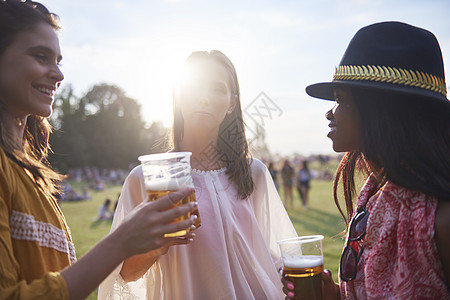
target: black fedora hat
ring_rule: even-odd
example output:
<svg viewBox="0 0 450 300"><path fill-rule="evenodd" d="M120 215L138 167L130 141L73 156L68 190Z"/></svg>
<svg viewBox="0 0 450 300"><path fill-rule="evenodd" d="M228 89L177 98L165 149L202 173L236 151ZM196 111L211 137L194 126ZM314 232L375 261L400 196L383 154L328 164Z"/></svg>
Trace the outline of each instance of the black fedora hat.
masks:
<svg viewBox="0 0 450 300"><path fill-rule="evenodd" d="M447 95L442 54L436 37L429 31L400 22L383 22L370 25L359 30L350 42L342 59L333 76L332 82L328 82L313 84L306 88L306 92L311 96L322 99L334 100L333 87L344 86L376 89L388 92L401 93L440 100L450 104Z"/></svg>

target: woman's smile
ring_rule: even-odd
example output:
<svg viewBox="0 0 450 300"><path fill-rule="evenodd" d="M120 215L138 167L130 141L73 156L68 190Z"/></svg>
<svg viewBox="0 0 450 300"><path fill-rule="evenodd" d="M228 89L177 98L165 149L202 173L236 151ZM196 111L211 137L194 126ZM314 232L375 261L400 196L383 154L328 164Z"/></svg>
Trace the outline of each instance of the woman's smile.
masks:
<svg viewBox="0 0 450 300"><path fill-rule="evenodd" d="M45 97L49 103L50 104L53 102L54 98L55 92L57 88L53 86L43 85L32 85L33 89L39 93L37 95L41 97Z"/></svg>

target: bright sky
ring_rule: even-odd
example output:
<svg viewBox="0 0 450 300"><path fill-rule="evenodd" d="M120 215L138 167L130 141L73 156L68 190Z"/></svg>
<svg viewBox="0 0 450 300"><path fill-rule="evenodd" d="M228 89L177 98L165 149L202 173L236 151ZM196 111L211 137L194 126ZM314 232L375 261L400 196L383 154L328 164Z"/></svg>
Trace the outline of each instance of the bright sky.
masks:
<svg viewBox="0 0 450 300"><path fill-rule="evenodd" d="M225 53L235 65L240 83L242 107L254 113L254 104L262 105L261 98L253 101L262 92L275 103L271 118L264 117L264 127L267 143L272 153L287 155L295 152L307 155L315 153L332 153L331 143L326 136L328 129L324 113L332 107L332 102L316 100L306 95L305 88L308 84L331 80L334 68L339 62L349 42L358 29L375 22L395 20L404 22L430 30L436 35L440 43L447 68L446 77L450 79L450 0L419 1L415 0L367 0L253 1L159 0L155 1L139 0L88 0L42 0L43 4L60 16L62 27L60 40L64 58L62 70L65 75L65 84L72 84L77 94L81 95L95 84L104 82L118 85L141 104L143 117L147 123L160 120L169 127L171 123L171 101L174 75L192 51L218 49ZM246 118L250 129L256 127L251 119Z"/></svg>

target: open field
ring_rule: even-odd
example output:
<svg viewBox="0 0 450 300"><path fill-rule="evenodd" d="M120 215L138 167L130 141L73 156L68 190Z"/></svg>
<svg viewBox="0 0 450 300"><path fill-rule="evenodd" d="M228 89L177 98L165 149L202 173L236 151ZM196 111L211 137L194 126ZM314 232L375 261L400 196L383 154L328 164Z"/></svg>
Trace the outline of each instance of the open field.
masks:
<svg viewBox="0 0 450 300"><path fill-rule="evenodd" d="M313 181L310 193L310 210L305 210L302 206L296 191L294 189L294 207L288 210L289 215L299 235L321 234L325 236L323 243L325 267L331 270L333 276L336 280L338 266L343 243L343 239L339 233L344 229L345 225L334 204L332 197L332 181ZM73 239L77 250L77 257L80 257L105 236L110 231L111 221L102 220L98 222L94 221L97 215L99 208L108 196L114 204L122 187L118 186L110 186L104 191L98 192L92 191L92 201L70 202L63 202L61 206L71 230ZM95 291L87 299L96 299L97 292ZM81 185L73 183L74 188L81 188ZM282 197L283 191L279 191Z"/></svg>

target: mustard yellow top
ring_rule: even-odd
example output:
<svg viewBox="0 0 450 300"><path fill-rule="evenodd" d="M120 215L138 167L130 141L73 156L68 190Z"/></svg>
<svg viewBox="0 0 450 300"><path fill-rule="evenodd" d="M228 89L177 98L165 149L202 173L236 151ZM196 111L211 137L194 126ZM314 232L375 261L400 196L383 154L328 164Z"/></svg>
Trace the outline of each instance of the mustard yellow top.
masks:
<svg viewBox="0 0 450 300"><path fill-rule="evenodd" d="M76 260L75 251L65 219L55 199L50 199L43 194L40 189L26 171L5 155L4 151L0 147L0 299L69 299L67 284L59 272Z"/></svg>

